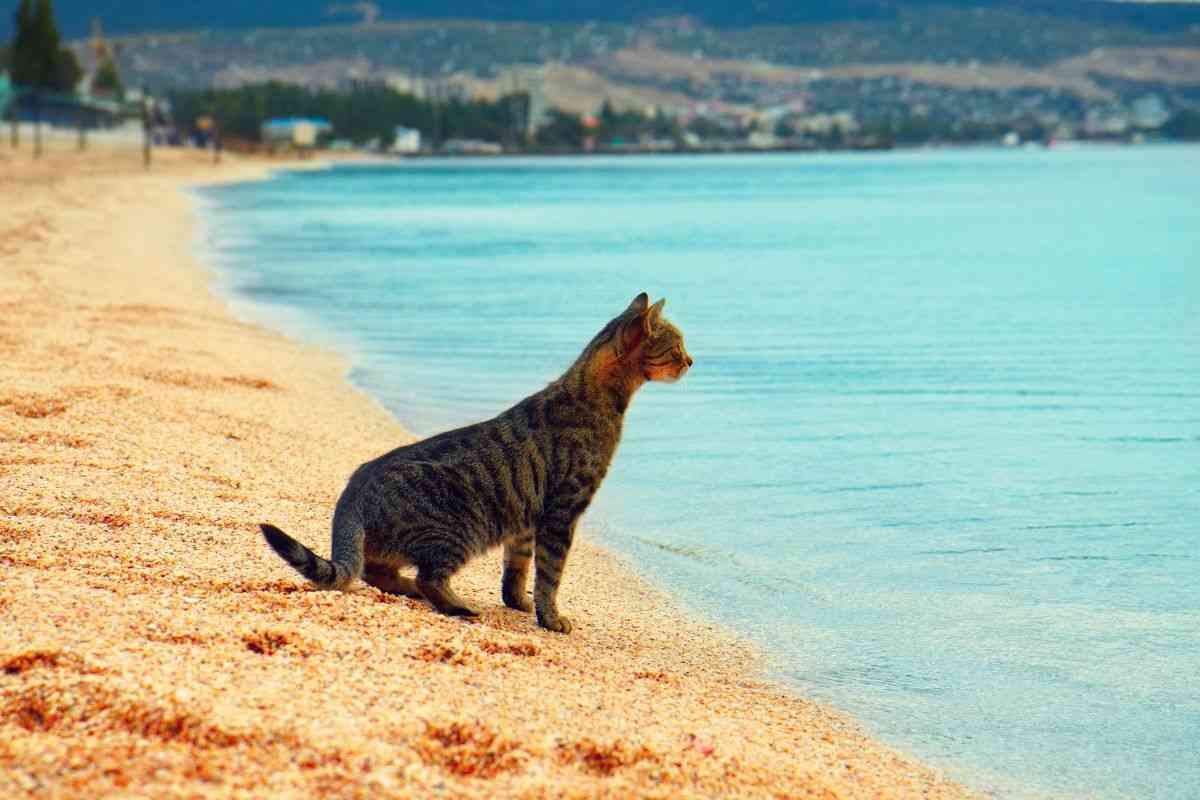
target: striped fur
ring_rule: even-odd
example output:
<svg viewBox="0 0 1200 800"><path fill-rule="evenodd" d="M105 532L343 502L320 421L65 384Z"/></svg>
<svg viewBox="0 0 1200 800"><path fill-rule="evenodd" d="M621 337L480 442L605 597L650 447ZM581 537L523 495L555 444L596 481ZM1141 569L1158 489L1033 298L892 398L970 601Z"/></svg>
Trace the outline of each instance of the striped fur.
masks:
<svg viewBox="0 0 1200 800"><path fill-rule="evenodd" d="M604 478L620 439L624 414L634 393L648 380L674 381L692 366L678 329L661 317L664 300L652 305L644 292L598 333L562 377L491 420L448 432L394 450L357 468L340 497L334 513L331 560L324 560L274 526L261 526L270 547L306 578L322 588L342 589L358 577L386 592L424 597L444 614L474 615L478 612L454 593L449 580L470 558L502 544L504 565L501 593L506 606L536 613L539 625L554 631L569 632L572 623L558 612L555 598L577 523ZM527 597L526 584L532 562L535 575L533 602ZM417 567L415 580L398 572L407 566Z"/></svg>

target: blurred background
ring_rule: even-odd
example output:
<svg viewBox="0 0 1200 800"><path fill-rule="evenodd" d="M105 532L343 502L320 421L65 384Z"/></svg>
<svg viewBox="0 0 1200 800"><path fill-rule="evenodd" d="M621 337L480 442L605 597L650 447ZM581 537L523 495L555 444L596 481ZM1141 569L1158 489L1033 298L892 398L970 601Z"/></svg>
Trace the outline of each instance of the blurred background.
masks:
<svg viewBox="0 0 1200 800"><path fill-rule="evenodd" d="M693 0L647 3L456 0L450 2L273 0L256 3L88 0L20 0L0 13L0 116L9 122L11 144L41 120L48 138L85 147L88 134L165 144L280 150L317 147L399 153L880 149L937 143L1051 144L1074 139L1128 141L1200 138L1200 4L1087 0L837 0L833 2L748 3Z"/></svg>

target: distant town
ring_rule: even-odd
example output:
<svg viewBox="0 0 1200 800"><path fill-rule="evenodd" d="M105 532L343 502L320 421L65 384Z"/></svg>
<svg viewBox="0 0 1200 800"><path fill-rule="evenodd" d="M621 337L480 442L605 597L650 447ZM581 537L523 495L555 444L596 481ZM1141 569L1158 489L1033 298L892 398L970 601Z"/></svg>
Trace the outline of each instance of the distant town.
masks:
<svg viewBox="0 0 1200 800"><path fill-rule="evenodd" d="M106 37L101 20L93 20L91 37L62 44L65 57L74 60L77 80L50 99L0 75L0 111L12 120L37 118L58 125L141 131L158 143L258 150L328 149L399 155L453 155L871 149L946 144L1050 145L1071 140L1130 142L1200 138L1200 31L1157 34L1009 15L1002 18L913 17L909 43L890 41L873 63L863 40L872 30L795 25L790 46L777 29L716 32L689 18L667 18L636 25L433 22L382 23L370 18L355 26ZM978 26L1012 27L1013 50L997 52L996 36L980 36ZM960 57L969 51L991 56L991 61ZM840 50L829 43L835 34L843 39ZM1070 44L1074 36L1099 47ZM12 58L0 52L0 70Z"/></svg>

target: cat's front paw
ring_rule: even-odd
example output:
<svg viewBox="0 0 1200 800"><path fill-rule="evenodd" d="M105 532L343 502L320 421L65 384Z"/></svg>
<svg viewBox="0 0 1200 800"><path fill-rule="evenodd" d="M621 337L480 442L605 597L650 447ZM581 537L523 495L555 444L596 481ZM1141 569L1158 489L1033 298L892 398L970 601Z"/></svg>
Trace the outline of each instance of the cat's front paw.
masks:
<svg viewBox="0 0 1200 800"><path fill-rule="evenodd" d="M569 618L562 616L557 616L549 619L544 618L539 615L538 620L539 625L544 628L551 631L565 634L570 633L573 627L572 623Z"/></svg>

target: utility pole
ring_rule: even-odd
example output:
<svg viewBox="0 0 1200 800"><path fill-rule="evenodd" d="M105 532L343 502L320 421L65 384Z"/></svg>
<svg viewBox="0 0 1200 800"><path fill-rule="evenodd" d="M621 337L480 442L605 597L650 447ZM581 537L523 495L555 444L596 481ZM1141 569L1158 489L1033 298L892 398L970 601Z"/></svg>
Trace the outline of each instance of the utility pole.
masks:
<svg viewBox="0 0 1200 800"><path fill-rule="evenodd" d="M41 90L35 90L33 94L34 116L34 158L37 159L41 157L42 153L41 119Z"/></svg>
<svg viewBox="0 0 1200 800"><path fill-rule="evenodd" d="M20 95L18 88L6 75L0 78L0 104L4 105L9 114L10 130L10 146L15 150L19 144L18 125L18 102Z"/></svg>
<svg viewBox="0 0 1200 800"><path fill-rule="evenodd" d="M142 108L143 148L143 158L144 168L148 170L151 164L150 115L150 100L143 87Z"/></svg>

